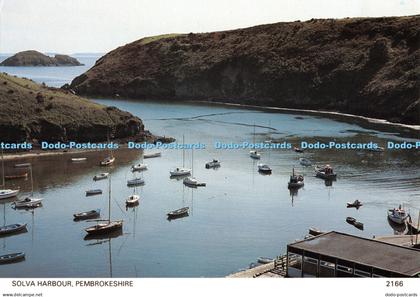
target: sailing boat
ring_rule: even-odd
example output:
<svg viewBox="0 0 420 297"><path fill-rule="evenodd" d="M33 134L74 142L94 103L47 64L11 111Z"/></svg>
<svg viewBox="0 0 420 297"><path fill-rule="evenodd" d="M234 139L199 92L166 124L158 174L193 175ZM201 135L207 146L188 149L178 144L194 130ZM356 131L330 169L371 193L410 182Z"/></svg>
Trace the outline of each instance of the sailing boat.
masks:
<svg viewBox="0 0 420 297"><path fill-rule="evenodd" d="M187 168L185 168L185 143L184 134L183 136L183 162L182 167L178 167L173 170L170 171L170 175L171 177L180 176L190 175L191 173L191 169Z"/></svg>
<svg viewBox="0 0 420 297"><path fill-rule="evenodd" d="M167 213L167 218L169 221L185 217L189 216L189 207L187 207L183 206L185 207L171 211ZM183 186L183 205L184 203L184 198L185 190L185 186Z"/></svg>
<svg viewBox="0 0 420 297"><path fill-rule="evenodd" d="M115 160L115 157L114 157L111 149L109 149L109 136L108 138L107 144L108 146L109 156L105 158L105 159L100 162L100 166L108 166L113 164Z"/></svg>
<svg viewBox="0 0 420 297"><path fill-rule="evenodd" d="M139 204L140 196L136 194L136 188L134 188L134 190L133 194L129 196L126 200L126 206L128 207L135 206Z"/></svg>
<svg viewBox="0 0 420 297"><path fill-rule="evenodd" d="M20 200L13 202L15 208L35 208L41 206L41 201L42 203L43 198L34 198L33 196L34 192L33 181L33 177L32 164L30 163L27 163L23 164L14 165L17 167L29 167L31 186L31 194Z"/></svg>
<svg viewBox="0 0 420 297"><path fill-rule="evenodd" d="M9 189L0 189L0 199L6 199L14 197L19 193L19 189L15 190ZM5 185L5 175L4 164L4 160L3 149L1 150L2 172L2 185L0 186L4 187Z"/></svg>
<svg viewBox="0 0 420 297"><path fill-rule="evenodd" d="M259 159L261 158L261 154L256 150L251 150L249 153L251 158L255 159ZM254 123L253 138L253 144L255 144L255 125Z"/></svg>
<svg viewBox="0 0 420 297"><path fill-rule="evenodd" d="M183 183L187 186L191 187L206 186L206 184L204 183L200 183L197 179L193 177L193 154L194 150L192 150L192 162L191 160L192 166L192 171L191 169L192 176L191 176L184 178Z"/></svg>
<svg viewBox="0 0 420 297"><path fill-rule="evenodd" d="M108 209L108 219L106 223L100 223L96 225L86 228L85 231L90 235L99 235L106 234L119 230L121 230L123 225L123 220L111 221L111 176L109 176L109 190Z"/></svg>

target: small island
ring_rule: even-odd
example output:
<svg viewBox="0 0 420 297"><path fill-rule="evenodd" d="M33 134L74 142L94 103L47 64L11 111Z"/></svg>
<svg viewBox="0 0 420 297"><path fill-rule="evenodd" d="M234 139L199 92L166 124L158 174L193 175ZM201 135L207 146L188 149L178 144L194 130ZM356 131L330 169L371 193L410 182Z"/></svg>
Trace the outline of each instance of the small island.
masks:
<svg viewBox="0 0 420 297"><path fill-rule="evenodd" d="M54 57L49 56L34 50L27 50L29 51L24 51L17 53L3 61L0 66L17 66L15 67L22 66L82 66L85 65L81 63L76 59L67 55L56 54Z"/></svg>

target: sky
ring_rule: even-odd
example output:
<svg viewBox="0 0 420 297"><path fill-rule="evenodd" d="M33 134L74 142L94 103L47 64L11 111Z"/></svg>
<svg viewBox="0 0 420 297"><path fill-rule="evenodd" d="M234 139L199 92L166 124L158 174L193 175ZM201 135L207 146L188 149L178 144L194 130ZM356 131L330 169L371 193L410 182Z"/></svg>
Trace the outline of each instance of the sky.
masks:
<svg viewBox="0 0 420 297"><path fill-rule="evenodd" d="M398 16L420 14L420 0L206 0L102 0L0 0L0 53L13 53L24 50L32 49L44 52L52 52L69 54L76 53L103 53L146 36L173 33L205 32L225 30L284 21L307 20L313 18L372 17L381 16Z"/></svg>

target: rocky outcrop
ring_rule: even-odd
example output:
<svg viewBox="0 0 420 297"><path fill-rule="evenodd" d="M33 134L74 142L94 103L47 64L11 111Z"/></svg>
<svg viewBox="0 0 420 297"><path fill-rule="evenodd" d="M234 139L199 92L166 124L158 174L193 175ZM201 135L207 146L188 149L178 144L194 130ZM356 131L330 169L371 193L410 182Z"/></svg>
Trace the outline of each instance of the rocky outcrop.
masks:
<svg viewBox="0 0 420 297"><path fill-rule="evenodd" d="M78 93L91 96L112 96L117 94L121 97L175 100L201 100L282 107L335 111L384 119L407 124L420 124L419 74L420 49L420 16L402 17L345 19L328 19L279 23L229 31L198 34L186 34L161 38L150 38L142 39L118 48L98 60L93 68L73 80L70 87Z"/></svg>
<svg viewBox="0 0 420 297"><path fill-rule="evenodd" d="M41 141L61 141L98 142L116 139L117 140L131 139L136 140L144 140L152 136L144 128L142 121L128 112L122 111L114 107L107 107L72 94L69 91L41 86L32 81L0 73L0 142L31 142L36 144Z"/></svg>
<svg viewBox="0 0 420 297"><path fill-rule="evenodd" d="M20 52L4 60L0 65L1 66L79 66L83 65L76 59L67 55L62 55L58 54L53 57L48 56L41 53L33 50L26 51Z"/></svg>

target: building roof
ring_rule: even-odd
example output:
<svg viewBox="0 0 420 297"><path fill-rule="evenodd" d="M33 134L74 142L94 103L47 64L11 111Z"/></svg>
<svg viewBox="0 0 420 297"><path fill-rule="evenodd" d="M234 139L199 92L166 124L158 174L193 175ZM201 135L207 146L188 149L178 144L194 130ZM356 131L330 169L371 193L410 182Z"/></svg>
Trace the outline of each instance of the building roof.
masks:
<svg viewBox="0 0 420 297"><path fill-rule="evenodd" d="M360 264L369 266L406 275L413 276L420 272L420 250L399 246L387 243L333 231L327 233L290 244L288 246L299 249Z"/></svg>

